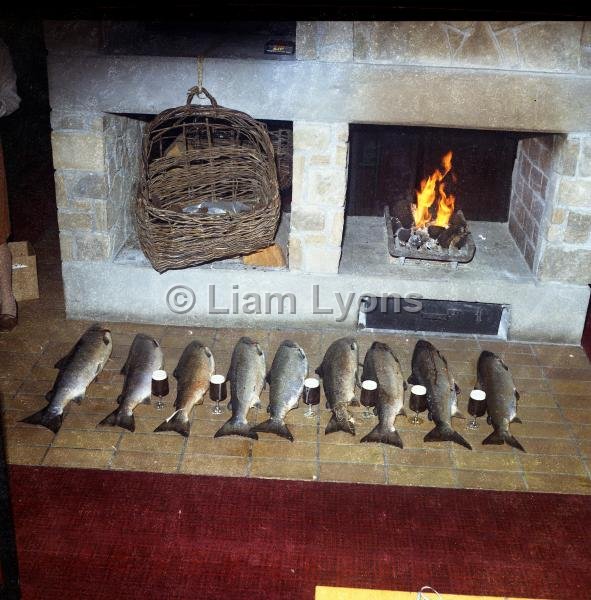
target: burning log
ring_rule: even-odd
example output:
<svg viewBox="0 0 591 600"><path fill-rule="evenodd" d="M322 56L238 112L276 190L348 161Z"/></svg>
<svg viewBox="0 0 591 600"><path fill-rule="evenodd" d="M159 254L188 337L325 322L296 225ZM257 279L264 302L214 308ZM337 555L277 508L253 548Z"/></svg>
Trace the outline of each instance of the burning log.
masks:
<svg viewBox="0 0 591 600"><path fill-rule="evenodd" d="M402 200L395 203L392 208L392 212L393 218L398 220L401 226L406 229L410 229L414 224L414 220L411 205L408 201Z"/></svg>
<svg viewBox="0 0 591 600"><path fill-rule="evenodd" d="M406 228L400 227L396 233L397 236L399 241L406 244L409 240L412 232L410 228Z"/></svg>
<svg viewBox="0 0 591 600"><path fill-rule="evenodd" d="M433 239L438 240L439 236L446 230L445 227L434 225L430 225L427 229L429 236Z"/></svg>
<svg viewBox="0 0 591 600"><path fill-rule="evenodd" d="M450 220L450 226L458 228L467 228L467 222L465 218L462 210L458 210L453 213Z"/></svg>
<svg viewBox="0 0 591 600"><path fill-rule="evenodd" d="M460 249L465 243L468 235L467 222L461 210L457 210L452 217L448 228L443 231L438 237L438 241L442 248L446 249L453 247Z"/></svg>

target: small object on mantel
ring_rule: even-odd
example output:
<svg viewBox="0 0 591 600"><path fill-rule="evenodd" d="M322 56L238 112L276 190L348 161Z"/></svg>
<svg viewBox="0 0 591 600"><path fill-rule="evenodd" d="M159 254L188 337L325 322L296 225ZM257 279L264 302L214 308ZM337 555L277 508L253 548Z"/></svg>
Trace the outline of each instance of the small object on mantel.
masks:
<svg viewBox="0 0 591 600"><path fill-rule="evenodd" d="M272 244L271 246L262 249L250 254L243 256L243 262L245 265L265 267L286 267L287 263L282 248L277 244Z"/></svg>
<svg viewBox="0 0 591 600"><path fill-rule="evenodd" d="M264 52L268 54L276 54L289 55L294 54L295 50L295 44L293 41L277 40L270 40L265 45Z"/></svg>

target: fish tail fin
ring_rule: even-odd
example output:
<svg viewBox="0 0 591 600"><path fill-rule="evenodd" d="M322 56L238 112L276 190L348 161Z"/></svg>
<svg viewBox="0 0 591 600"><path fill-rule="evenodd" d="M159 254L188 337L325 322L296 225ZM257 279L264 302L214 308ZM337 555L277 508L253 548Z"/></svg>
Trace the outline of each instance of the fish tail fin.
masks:
<svg viewBox="0 0 591 600"><path fill-rule="evenodd" d="M49 405L43 409L21 420L21 422L36 425L41 425L49 429L55 433L57 433L61 427L63 422L63 412L57 413L51 410Z"/></svg>
<svg viewBox="0 0 591 600"><path fill-rule="evenodd" d="M185 437L189 437L190 431L190 422L188 417L185 412L181 410L177 410L168 420L166 420L155 429L154 432L174 431Z"/></svg>
<svg viewBox="0 0 591 600"><path fill-rule="evenodd" d="M341 408L334 411L329 422L326 427L325 431L325 435L338 431L343 431L355 436L355 428L354 421L346 409Z"/></svg>
<svg viewBox="0 0 591 600"><path fill-rule="evenodd" d="M293 442L294 440L293 436L286 424L282 421L275 419L270 419L255 426L250 430L253 432L258 432L273 433L288 440Z"/></svg>
<svg viewBox="0 0 591 600"><path fill-rule="evenodd" d="M482 441L482 445L501 445L505 443L512 447L525 452L525 450L521 444L508 430L503 430L497 429Z"/></svg>
<svg viewBox="0 0 591 600"><path fill-rule="evenodd" d="M214 434L214 438L216 438L231 435L236 435L257 440L258 436L256 432L252 430L248 422L242 422L233 417L232 417Z"/></svg>
<svg viewBox="0 0 591 600"><path fill-rule="evenodd" d="M452 441L471 450L473 449L470 444L457 432L448 425L443 424L439 424L424 437L424 442Z"/></svg>
<svg viewBox="0 0 591 600"><path fill-rule="evenodd" d="M376 427L360 440L362 442L371 442L384 443L403 448L403 443L397 430L393 430L391 431L383 429L379 423Z"/></svg>
<svg viewBox="0 0 591 600"><path fill-rule="evenodd" d="M132 432L136 431L135 430L135 421L133 413L127 414L121 410L121 407L119 407L99 423L99 425L119 426Z"/></svg>

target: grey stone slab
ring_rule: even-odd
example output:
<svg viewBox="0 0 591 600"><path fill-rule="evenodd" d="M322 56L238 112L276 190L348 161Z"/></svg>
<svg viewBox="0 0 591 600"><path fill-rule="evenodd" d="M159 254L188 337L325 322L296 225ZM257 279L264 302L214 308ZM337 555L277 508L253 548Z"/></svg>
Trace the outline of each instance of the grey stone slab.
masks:
<svg viewBox="0 0 591 600"><path fill-rule="evenodd" d="M581 46L581 36L584 22L563 21L565 22L543 22L533 23L522 27L516 32L519 49L525 68L564 72L569 71L575 72L578 68Z"/></svg>
<svg viewBox="0 0 591 600"><path fill-rule="evenodd" d="M399 279L408 278L426 280L453 277L454 281L475 283L481 281L520 281L533 283L535 279L514 241L505 223L470 222L470 227L476 246L476 251L473 261L459 265L457 270L452 275L450 264L433 261L406 260L402 265L388 254L384 219L376 217L347 217L346 222L342 257L339 272L343 274L357 274L363 271L378 276L382 275Z"/></svg>
<svg viewBox="0 0 591 600"><path fill-rule="evenodd" d="M206 61L206 86L222 105L245 111L256 118L334 122L344 122L447 126L487 129L559 132L591 131L591 77L472 69L461 69L299 61L282 62L250 60L211 59ZM51 107L65 110L155 114L165 109L185 103L186 89L195 84L195 60L186 58L65 55L50 54L48 61ZM432 90L448 90L444 95Z"/></svg>
<svg viewBox="0 0 591 600"><path fill-rule="evenodd" d="M509 338L516 340L579 343L589 299L589 288L584 286L516 281L482 280L469 283L449 270L443 277L417 278L410 271L404 278L376 276L365 270L356 274L300 274L284 271L209 269L187 269L159 274L149 267L114 263L87 263L67 261L63 263L67 317L72 318L95 319L198 326L243 327L340 328L344 331L355 331L358 318L358 302L363 294L417 294L425 298L489 302L505 304L509 309ZM266 294L292 294L295 299L295 312L285 311L281 314L276 305L268 312L263 310L261 314L246 314L244 310L244 296L251 293L260 294L264 305ZM182 314L172 312L167 302L171 288L180 285L188 286L195 294L195 304L189 312ZM238 310L234 312L232 305L233 294L238 294ZM342 308L351 297L353 309L348 312ZM229 311L224 314L214 313L212 309ZM210 291L211 285L214 291L213 303Z"/></svg>

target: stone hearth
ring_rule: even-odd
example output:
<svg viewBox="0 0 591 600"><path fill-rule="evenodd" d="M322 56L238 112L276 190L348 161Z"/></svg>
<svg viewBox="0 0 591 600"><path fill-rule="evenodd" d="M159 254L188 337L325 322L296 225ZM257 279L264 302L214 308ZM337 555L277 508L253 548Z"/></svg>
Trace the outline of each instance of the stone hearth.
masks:
<svg viewBox="0 0 591 600"><path fill-rule="evenodd" d="M578 343L582 329L591 279L591 91L591 23L576 22L298 22L295 60L205 59L204 82L220 104L247 112L256 118L293 121L294 153L292 214L289 226L289 270L275 271L195 268L160 275L145 264L115 260L134 235L130 209L134 197L143 122L132 115L151 114L182 103L187 89L196 83L196 61L192 58L101 54L99 22L48 22L46 28L57 196L67 312L69 316L184 324L251 324L352 327L358 322L355 311L337 323L333 314L313 312L314 285L319 284L321 306L339 309L335 294L417 293L432 298L495 302L509 307L509 338ZM397 268L372 256L355 262L346 240L358 240L361 229L343 242L349 123L368 123L524 131L515 165L509 222L499 226L514 243L507 261L477 248L475 262L453 271L428 266ZM298 302L296 314L210 315L206 286L215 285L219 297L228 297L237 285L241 292L294 293ZM179 283L192 287L198 296L193 311L183 315L171 313L166 302L167 290ZM487 269L477 267L487 259Z"/></svg>

